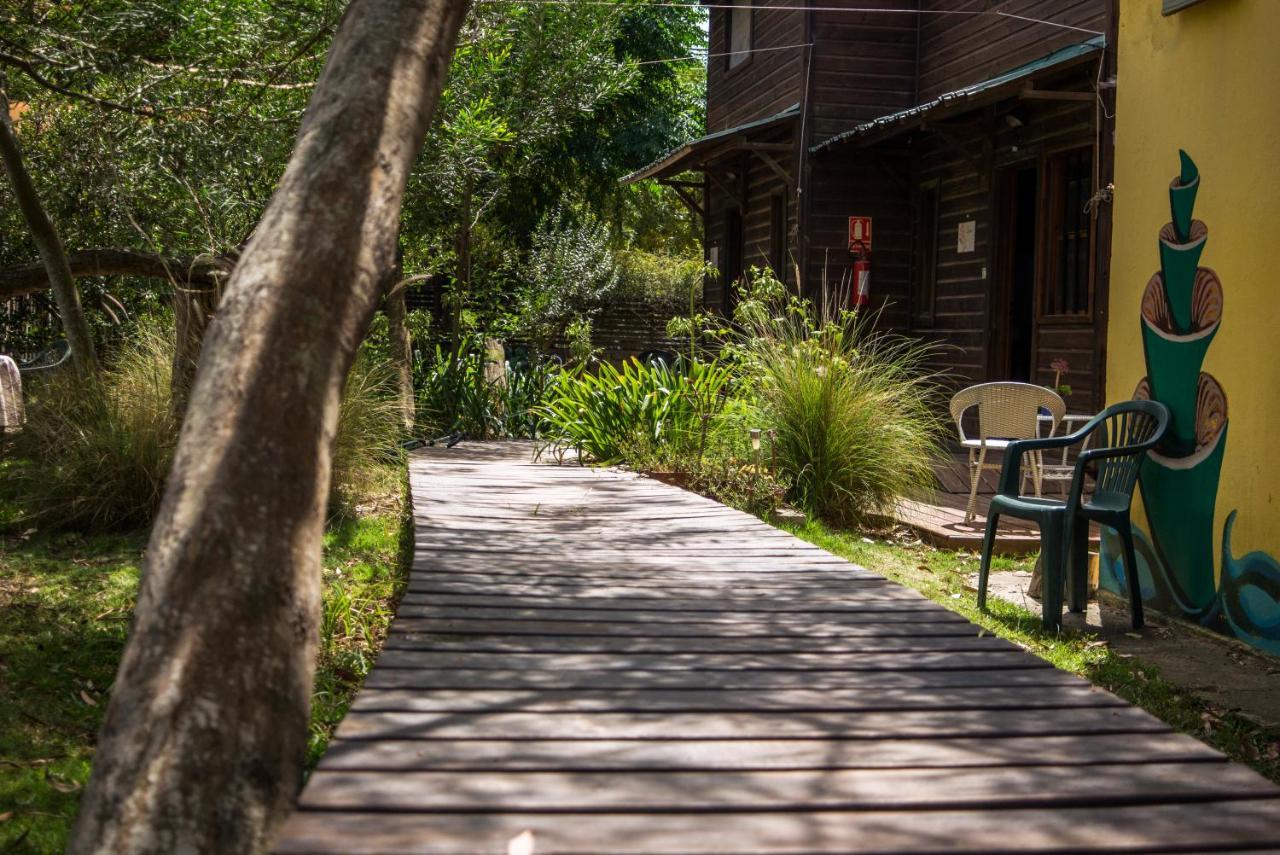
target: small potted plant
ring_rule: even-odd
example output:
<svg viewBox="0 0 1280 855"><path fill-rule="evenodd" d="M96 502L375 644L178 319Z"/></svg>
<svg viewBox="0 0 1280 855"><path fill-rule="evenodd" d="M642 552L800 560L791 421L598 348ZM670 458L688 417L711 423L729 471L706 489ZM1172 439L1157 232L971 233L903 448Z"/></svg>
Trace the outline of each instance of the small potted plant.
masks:
<svg viewBox="0 0 1280 855"><path fill-rule="evenodd" d="M1055 374L1053 389L1065 399L1072 394L1072 387L1068 384L1062 382L1062 378L1070 372L1070 365L1066 359L1062 357L1056 357L1050 365Z"/></svg>

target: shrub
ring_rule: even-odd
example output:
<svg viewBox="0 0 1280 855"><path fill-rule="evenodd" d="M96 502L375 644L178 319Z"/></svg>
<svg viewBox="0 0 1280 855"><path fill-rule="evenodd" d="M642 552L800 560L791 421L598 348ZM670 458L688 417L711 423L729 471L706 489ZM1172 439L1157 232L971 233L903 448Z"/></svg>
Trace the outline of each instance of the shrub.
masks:
<svg viewBox="0 0 1280 855"><path fill-rule="evenodd" d="M421 381L417 391L419 424L424 431L435 436L457 431L477 440L502 435L514 438L537 438L541 421L539 409L559 372L558 366L548 361L507 361L502 381L491 380L485 373L485 353L479 336L466 341L463 350L459 353L437 346L434 361L424 366L420 373Z"/></svg>
<svg viewBox="0 0 1280 855"><path fill-rule="evenodd" d="M502 427L500 392L486 377L484 369L484 352L476 347L474 342L469 342L459 353L440 346L435 347L434 361L428 362L421 373L421 382L417 392L419 425L429 433L440 435L454 431L460 431L480 440L501 432Z"/></svg>
<svg viewBox="0 0 1280 855"><path fill-rule="evenodd" d="M632 249L619 252L615 255L618 274L618 292L624 296L643 300L654 305L670 307L673 311L681 309L687 301L691 291L695 291L700 298L704 276L708 273L701 257L683 258L656 254L640 250Z"/></svg>
<svg viewBox="0 0 1280 855"><path fill-rule="evenodd" d="M790 486L790 498L803 509L838 524L851 524L888 511L899 498L929 491L934 483L932 464L940 452L943 427L937 378L924 367L937 348L911 339L873 330L874 319L846 312L824 324L817 320L812 306L794 299L766 311L757 305L736 317L741 326L741 363L748 372L764 418L776 434L778 464Z"/></svg>
<svg viewBox="0 0 1280 855"><path fill-rule="evenodd" d="M709 418L722 407L730 378L728 370L717 363L693 362L682 371L659 362L645 365L631 358L620 369L608 363L601 364L595 373L567 371L561 374L540 412L548 425L548 441L573 447L599 463L616 463L630 458L646 449L665 445L677 453L694 447L703 435L703 416Z"/></svg>
<svg viewBox="0 0 1280 855"><path fill-rule="evenodd" d="M10 471L11 489L29 522L53 527L98 530L124 529L148 524L157 510L175 451L178 425L169 405L173 341L158 325L142 325L119 349L111 366L100 378L86 379L69 371L32 380L27 389L28 423L14 441L15 462Z"/></svg>
<svg viewBox="0 0 1280 855"><path fill-rule="evenodd" d="M6 472L6 491L21 510L16 523L89 531L125 530L149 525L158 509L177 444L179 424L171 409L170 381L174 346L169 330L154 322L143 324L123 342L99 378L86 379L67 371L29 382L27 392L28 422L13 442L13 458ZM401 430L393 374L385 364L366 353L359 358L348 379L341 407L334 456L332 504L353 505L372 491L383 492L396 471L387 464L394 462Z"/></svg>
<svg viewBox="0 0 1280 855"><path fill-rule="evenodd" d="M614 257L610 249L608 229L587 212L573 216L565 209L556 209L543 220L532 239L532 246L519 274L521 283L511 324L513 336L533 342L542 351L546 351L571 322L588 317L612 295L619 283Z"/></svg>

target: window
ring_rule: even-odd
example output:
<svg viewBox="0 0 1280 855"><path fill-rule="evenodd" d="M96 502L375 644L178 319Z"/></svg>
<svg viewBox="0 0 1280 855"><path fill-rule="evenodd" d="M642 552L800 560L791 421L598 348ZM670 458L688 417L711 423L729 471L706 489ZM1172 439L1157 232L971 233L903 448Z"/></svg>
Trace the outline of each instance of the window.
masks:
<svg viewBox="0 0 1280 855"><path fill-rule="evenodd" d="M916 258L912 298L912 315L917 322L931 323L934 315L938 253L939 203L939 185L934 181L922 186L918 196Z"/></svg>
<svg viewBox="0 0 1280 855"><path fill-rule="evenodd" d="M727 67L731 70L743 64L751 57L752 41L752 22L753 10L751 0L733 0L731 9L727 15Z"/></svg>
<svg viewBox="0 0 1280 855"><path fill-rule="evenodd" d="M786 281L786 254L787 222L786 201L783 195L772 195L770 202L770 247L769 264L776 278L780 281Z"/></svg>
<svg viewBox="0 0 1280 855"><path fill-rule="evenodd" d="M1092 149L1080 148L1051 156L1046 163L1046 260L1042 285L1040 314L1044 316L1083 317L1091 314L1092 254L1091 214L1085 209L1092 195Z"/></svg>

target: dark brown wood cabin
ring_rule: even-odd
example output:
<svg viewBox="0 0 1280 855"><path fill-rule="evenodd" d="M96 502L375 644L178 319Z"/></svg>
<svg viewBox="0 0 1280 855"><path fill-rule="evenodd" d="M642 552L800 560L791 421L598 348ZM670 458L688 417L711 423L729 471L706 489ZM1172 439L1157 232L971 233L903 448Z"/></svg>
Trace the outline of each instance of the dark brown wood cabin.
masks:
<svg viewBox="0 0 1280 855"><path fill-rule="evenodd" d="M958 384L1012 378L1053 385L1055 359L1068 361L1069 411L1094 412L1104 404L1106 298L1110 248L1110 195L1115 65L1105 34L1116 26L1112 0L718 0L709 4L708 133L627 180L654 178L673 185L704 218L706 257L721 273L706 286L706 303L728 313L732 290L724 287L754 266L770 266L814 298L837 291L852 265L848 242L850 216L873 217L872 304L885 326L950 345L944 363Z"/></svg>

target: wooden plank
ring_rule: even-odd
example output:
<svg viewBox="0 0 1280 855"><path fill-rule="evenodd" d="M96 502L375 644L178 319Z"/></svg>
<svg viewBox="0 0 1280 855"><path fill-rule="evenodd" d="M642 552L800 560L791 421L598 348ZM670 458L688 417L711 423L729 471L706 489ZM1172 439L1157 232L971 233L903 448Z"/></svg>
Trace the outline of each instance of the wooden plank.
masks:
<svg viewBox="0 0 1280 855"><path fill-rule="evenodd" d="M412 633L393 623L386 649L404 649L506 653L606 653L631 656L648 653L676 654L709 653L759 654L764 653L822 653L828 656L851 656L873 653L976 652L1017 649L1010 642L992 637L944 637L924 636L874 637L850 639L757 637L726 638L717 636L682 638L633 638L565 633L554 635L497 635L491 632L440 634Z"/></svg>
<svg viewBox="0 0 1280 855"><path fill-rule="evenodd" d="M814 604L811 599L803 597L709 598L684 600L650 597L591 597L519 595L480 595L410 592L403 597L402 605L436 606L442 608L468 608L506 610L590 610L620 617L639 612L654 615L665 613L717 615L726 612L737 614L804 615L864 614L883 611L936 610L941 607L923 598L884 597L880 594L860 595L855 599L830 601Z"/></svg>
<svg viewBox="0 0 1280 855"><path fill-rule="evenodd" d="M426 814L412 813L300 812L287 824L276 851L283 853L430 853L434 855L505 851L509 842L527 832L539 852L627 855L722 855L749 852L765 855L861 855L891 852L959 852L976 853L1120 851L1169 852L1196 848L1223 851L1233 848L1280 849L1280 799L1206 802L1195 805L1069 808L1031 812L1019 809L913 811L693 813L653 814L519 813Z"/></svg>
<svg viewBox="0 0 1280 855"><path fill-rule="evenodd" d="M969 687L881 688L871 692L859 689L778 689L766 692L755 690L657 688L601 690L584 689L480 690L437 689L427 692L411 689L385 689L366 687L353 702L350 709L361 712L471 712L570 713L748 711L837 712L858 713L892 710L1007 710L1123 707L1126 702L1101 689L1087 685Z"/></svg>
<svg viewBox="0 0 1280 855"><path fill-rule="evenodd" d="M895 608L893 602L879 608L814 613L807 615L794 612L744 612L727 608L723 611L582 609L537 607L484 607L404 603L398 613L400 617L442 621L514 622L607 623L613 626L658 624L712 626L805 628L844 627L862 624L882 625L888 623L959 624L967 628L972 625L964 617L941 608Z"/></svg>
<svg viewBox="0 0 1280 855"><path fill-rule="evenodd" d="M1273 785L1248 768L1232 764L1166 763L1137 766L1093 766L1084 774L1079 767L1051 765L987 768L770 770L764 771L664 772L511 772L317 772L299 802L302 808L333 810L372 810L429 812L502 811L742 811L765 810L925 810L1105 806L1187 803L1274 796Z"/></svg>
<svg viewBox="0 0 1280 855"><path fill-rule="evenodd" d="M1226 762L1222 755L1190 736L1165 733L1101 733L1084 740L1074 736L1031 736L984 739L971 738L852 740L827 739L691 740L421 740L335 741L318 766L322 770L580 770L641 771L645 770L957 768L1044 765L1083 767L1101 764L1207 763L1215 767ZM1077 774L1088 777L1092 772L1077 767Z"/></svg>
<svg viewBox="0 0 1280 855"><path fill-rule="evenodd" d="M698 601L704 603L731 601L741 604L792 603L810 598L814 595L786 586L741 583L737 585L684 583L679 585L658 586L594 581L589 577L571 577L565 580L506 580L491 583L472 578L442 580L425 572L410 577L408 595L497 596L507 598L577 598L602 600L653 599L666 595L672 603ZM824 602L838 605L868 601L893 601L932 604L916 592L886 582L873 580L855 580L855 584L829 589Z"/></svg>
<svg viewBox="0 0 1280 855"><path fill-rule="evenodd" d="M676 689L762 690L767 689L855 689L862 691L888 689L949 687L1084 686L1088 681L1057 669L1033 668L1018 670L834 671L821 672L786 670L569 670L524 668L518 669L403 668L378 667L369 674L363 686L368 689L412 689L425 692L446 689L534 690L591 689L595 690Z"/></svg>
<svg viewBox="0 0 1280 855"><path fill-rule="evenodd" d="M351 712L338 728L340 739L566 739L623 739L872 738L1008 736L1169 732L1171 728L1148 714L1129 706L1022 710L916 710L857 714L812 712L801 715L786 710L680 713L595 712L591 714L535 712L475 712L471 713Z"/></svg>
<svg viewBox="0 0 1280 855"><path fill-rule="evenodd" d="M466 647L451 651L391 643L378 659L378 670L407 668L534 669L617 671L640 670L653 671L676 670L785 670L850 673L869 671L1044 670L1053 668L1049 663L1011 647L978 651L915 651L907 658L896 652L883 653L869 652L838 656L822 653L696 653L690 652L645 654L633 653L623 657L610 653L587 653L575 648L561 652L527 653L505 651L493 653L479 651Z"/></svg>

